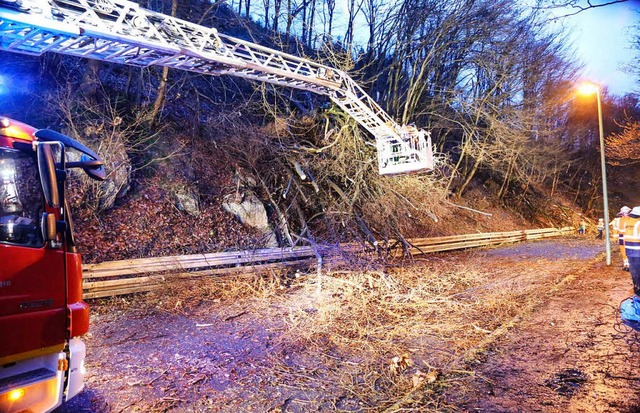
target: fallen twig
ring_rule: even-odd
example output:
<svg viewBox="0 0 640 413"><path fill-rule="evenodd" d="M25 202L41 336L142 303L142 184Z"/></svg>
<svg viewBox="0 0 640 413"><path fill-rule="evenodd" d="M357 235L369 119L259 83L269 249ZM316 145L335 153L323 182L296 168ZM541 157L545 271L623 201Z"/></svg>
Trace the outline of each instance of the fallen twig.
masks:
<svg viewBox="0 0 640 413"><path fill-rule="evenodd" d="M239 313L228 317L224 319L225 322L230 321L237 318L242 316L243 315L247 314L247 311L243 311Z"/></svg>
<svg viewBox="0 0 640 413"><path fill-rule="evenodd" d="M449 201L444 201L448 204L452 206L466 210L477 213L483 215L488 216L492 216L493 214L481 211L471 208L455 204Z"/></svg>

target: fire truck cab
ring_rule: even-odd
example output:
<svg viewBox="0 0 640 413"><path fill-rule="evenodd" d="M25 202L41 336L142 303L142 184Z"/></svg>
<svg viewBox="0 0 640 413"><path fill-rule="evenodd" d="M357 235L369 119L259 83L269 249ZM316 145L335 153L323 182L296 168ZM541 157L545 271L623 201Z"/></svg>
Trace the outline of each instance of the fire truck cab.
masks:
<svg viewBox="0 0 640 413"><path fill-rule="evenodd" d="M99 156L84 145L62 134L46 129L40 130L7 118L0 118L0 412L5 413L28 411L43 412L52 410L81 391L83 387L85 346L80 337L89 329L89 308L82 298L82 277L81 258L76 249L70 212L64 197L65 182L68 168L81 168L91 177L98 180L106 179L103 164Z"/></svg>

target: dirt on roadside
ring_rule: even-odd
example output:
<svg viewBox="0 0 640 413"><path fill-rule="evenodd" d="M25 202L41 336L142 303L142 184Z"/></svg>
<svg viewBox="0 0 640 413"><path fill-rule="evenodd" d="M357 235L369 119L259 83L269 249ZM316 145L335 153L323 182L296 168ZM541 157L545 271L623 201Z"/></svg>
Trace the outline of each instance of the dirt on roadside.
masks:
<svg viewBox="0 0 640 413"><path fill-rule="evenodd" d="M640 412L640 374L634 372L640 335L617 324L617 305L632 292L629 274L615 266L603 266L602 241L571 237L481 250L432 255L418 261L395 268L361 271L327 270L318 286L316 275L293 274L233 280L205 280L168 289L161 294L149 294L92 302L91 334L86 337L88 374L85 391L59 411L64 412L246 412L386 411L579 412Z"/></svg>
<svg viewBox="0 0 640 413"><path fill-rule="evenodd" d="M612 266L606 266L602 254L593 263L586 259L584 269L551 295L530 314L526 315L511 332L485 352L474 367L475 374L457 383L447 391L450 401L463 411L500 412L640 412L640 374L638 370L638 358L640 354L640 334L621 324L618 318L619 303L633 294L630 274L621 269L619 256L614 249Z"/></svg>

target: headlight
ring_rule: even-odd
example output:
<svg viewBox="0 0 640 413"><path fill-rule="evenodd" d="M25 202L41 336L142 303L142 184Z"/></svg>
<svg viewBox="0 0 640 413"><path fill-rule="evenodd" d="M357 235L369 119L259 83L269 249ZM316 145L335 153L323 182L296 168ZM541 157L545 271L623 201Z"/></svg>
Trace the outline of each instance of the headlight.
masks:
<svg viewBox="0 0 640 413"><path fill-rule="evenodd" d="M22 398L23 398L25 393L24 389L17 389L10 391L7 396L10 402L14 402L18 401Z"/></svg>

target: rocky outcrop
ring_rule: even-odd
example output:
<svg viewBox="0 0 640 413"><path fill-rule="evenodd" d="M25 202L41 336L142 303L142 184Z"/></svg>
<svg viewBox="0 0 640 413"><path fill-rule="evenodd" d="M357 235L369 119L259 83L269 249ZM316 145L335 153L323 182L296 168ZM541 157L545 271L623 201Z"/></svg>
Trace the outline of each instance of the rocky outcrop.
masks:
<svg viewBox="0 0 640 413"><path fill-rule="evenodd" d="M174 199L174 203L177 209L187 214L195 217L199 217L201 215L200 204L198 195L197 191L191 188L184 186L180 186L173 190L172 194Z"/></svg>
<svg viewBox="0 0 640 413"><path fill-rule="evenodd" d="M278 245L275 233L269 222L267 212L263 204L257 196L251 191L247 189L225 196L222 206L228 212L232 214L243 224L256 229L264 234L265 243L265 247L277 247Z"/></svg>

